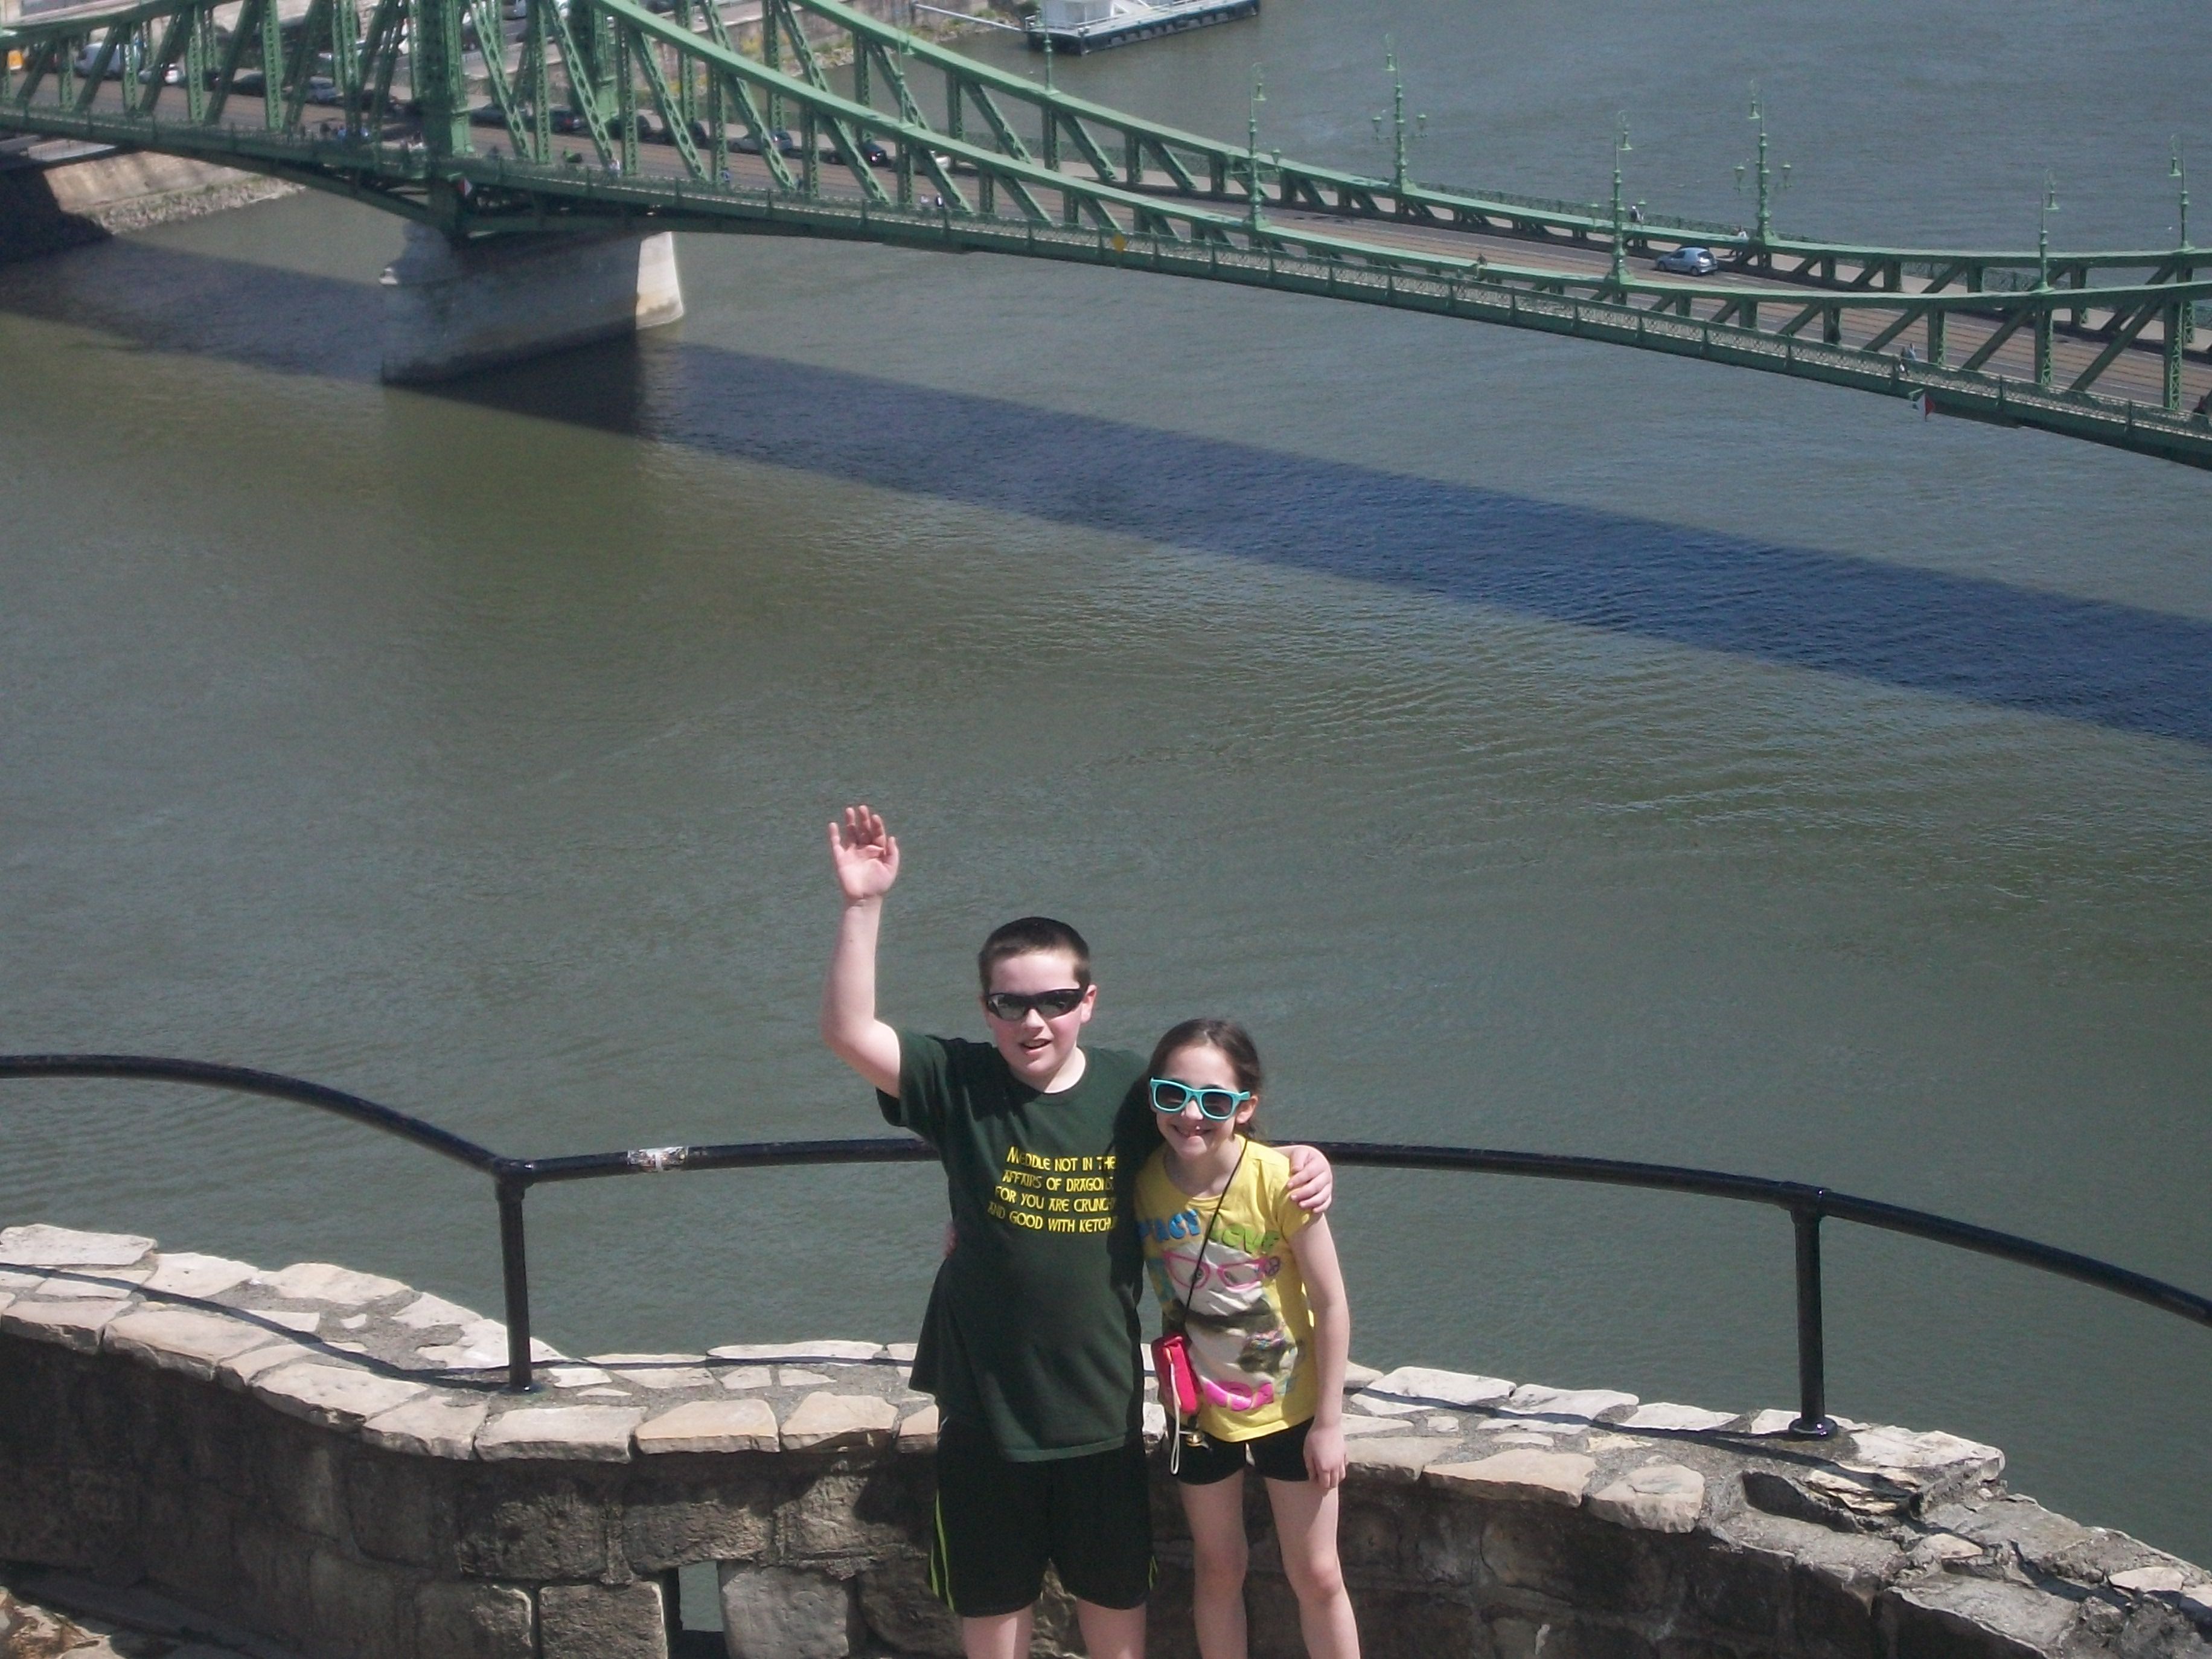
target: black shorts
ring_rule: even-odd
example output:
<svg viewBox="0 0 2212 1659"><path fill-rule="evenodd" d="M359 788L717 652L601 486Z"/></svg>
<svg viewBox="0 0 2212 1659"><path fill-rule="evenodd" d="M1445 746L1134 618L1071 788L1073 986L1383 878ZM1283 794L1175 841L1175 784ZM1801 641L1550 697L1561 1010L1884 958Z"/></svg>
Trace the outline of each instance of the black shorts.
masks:
<svg viewBox="0 0 2212 1659"><path fill-rule="evenodd" d="M931 1589L957 1614L973 1619L1018 1613L1037 1601L1048 1561L1070 1595L1107 1608L1130 1609L1146 1601L1154 1578L1147 1464L1142 1443L1081 1456L1037 1462L1004 1459L986 1432L948 1424L940 1434L936 1459L938 1489L929 1567Z"/></svg>
<svg viewBox="0 0 2212 1659"><path fill-rule="evenodd" d="M1249 1462L1266 1479L1286 1482L1304 1482L1310 1477L1303 1455L1312 1419L1309 1419L1292 1426L1249 1440L1230 1441L1201 1433L1197 1446L1186 1442L1180 1449L1176 1472L1176 1480L1188 1486L1211 1486L1241 1472Z"/></svg>

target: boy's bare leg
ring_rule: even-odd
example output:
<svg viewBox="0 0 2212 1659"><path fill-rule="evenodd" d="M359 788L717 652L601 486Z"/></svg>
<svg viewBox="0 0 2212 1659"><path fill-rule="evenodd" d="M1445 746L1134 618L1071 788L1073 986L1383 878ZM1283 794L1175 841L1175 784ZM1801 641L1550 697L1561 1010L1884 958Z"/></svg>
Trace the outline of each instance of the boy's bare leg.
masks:
<svg viewBox="0 0 2212 1659"><path fill-rule="evenodd" d="M1017 1613L985 1618L964 1618L962 1621L963 1650L966 1659L1029 1659L1035 1613L1034 1606Z"/></svg>
<svg viewBox="0 0 2212 1659"><path fill-rule="evenodd" d="M1359 1659L1359 1647L1354 1616L1343 1579L1336 1542L1340 1488L1324 1489L1318 1481L1288 1482L1269 1480L1265 1484L1274 1516L1281 1561L1298 1605L1302 1632L1309 1659Z"/></svg>
<svg viewBox="0 0 2212 1659"><path fill-rule="evenodd" d="M1128 1609L1109 1608L1077 1598L1076 1606L1079 1626L1088 1659L1143 1659L1146 1642L1146 1607L1142 1605Z"/></svg>
<svg viewBox="0 0 2212 1659"><path fill-rule="evenodd" d="M1243 1501L1243 1477L1242 1470L1220 1481L1201 1486L1178 1485L1194 1549L1194 1615L1201 1659L1247 1659L1248 1637L1243 1590L1249 1560Z"/></svg>

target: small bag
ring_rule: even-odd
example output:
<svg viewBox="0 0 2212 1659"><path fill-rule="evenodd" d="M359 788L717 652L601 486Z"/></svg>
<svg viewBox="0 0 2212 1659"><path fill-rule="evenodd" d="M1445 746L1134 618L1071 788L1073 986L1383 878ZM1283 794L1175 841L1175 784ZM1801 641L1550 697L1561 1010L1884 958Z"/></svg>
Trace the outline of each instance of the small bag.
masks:
<svg viewBox="0 0 2212 1659"><path fill-rule="evenodd" d="M1161 1405L1173 1420L1195 1417L1200 1403L1198 1387L1186 1337L1179 1331L1162 1335L1151 1344Z"/></svg>

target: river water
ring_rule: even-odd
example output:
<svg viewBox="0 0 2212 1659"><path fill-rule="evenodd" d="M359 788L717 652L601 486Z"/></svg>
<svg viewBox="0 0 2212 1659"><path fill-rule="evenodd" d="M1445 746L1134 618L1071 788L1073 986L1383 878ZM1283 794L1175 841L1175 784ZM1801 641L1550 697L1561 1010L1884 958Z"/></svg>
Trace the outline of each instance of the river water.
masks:
<svg viewBox="0 0 2212 1659"><path fill-rule="evenodd" d="M515 1153L878 1130L867 1097L817 1047L812 1006L833 915L822 826L853 797L890 815L908 860L885 932L887 1012L927 1028L974 1030L969 953L993 921L1038 908L1076 920L1097 949L1101 1041L1135 1047L1198 1011L1248 1019L1273 1063L1277 1133L1492 1145L1662 1159L1813 1180L2020 1231L2201 1288L2212 1285L2212 582L2206 475L2035 435L1934 422L1877 399L1585 344L1131 275L799 243L687 238L680 327L429 393L377 384L378 270L399 246L396 224L338 202L300 197L0 273L0 1048L178 1053L296 1072L409 1108ZM1657 207L1733 219L1753 76L1793 174L1782 222L1846 235L2027 243L2046 167L2060 167L2057 240L2141 245L2170 235L2169 135L2212 164L2205 39L2159 4L1534 5L1271 3L1262 20L1058 66L1067 85L1216 132L1239 131L1253 61L1267 64L1264 143L1372 167L1386 29L1409 69L1423 176L1565 196L1601 191L1615 112L1631 120L1630 191ZM1547 1184L1351 1172L1339 1206L1361 1355L1750 1409L1793 1399L1789 1226L1764 1209ZM2203 1407L2212 1332L1978 1257L1830 1228L1831 1408L2001 1443L2021 1489L2212 1560ZM331 1257L497 1307L492 1206L479 1182L399 1145L273 1104L89 1085L9 1088L0 1217L127 1229L264 1261ZM600 1182L531 1200L540 1331L574 1352L819 1334L910 1335L930 1279L943 1199L926 1168Z"/></svg>

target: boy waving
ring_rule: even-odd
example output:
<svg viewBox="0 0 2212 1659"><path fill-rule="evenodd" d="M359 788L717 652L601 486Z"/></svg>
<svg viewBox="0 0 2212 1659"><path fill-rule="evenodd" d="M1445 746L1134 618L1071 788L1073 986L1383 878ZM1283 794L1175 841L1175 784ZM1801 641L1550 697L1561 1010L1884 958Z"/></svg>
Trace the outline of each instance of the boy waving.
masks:
<svg viewBox="0 0 2212 1659"><path fill-rule="evenodd" d="M899 848L878 813L857 805L829 827L832 859L844 904L821 1008L821 1032L830 1048L876 1088L885 1120L916 1133L937 1151L946 1176L954 1239L933 1287L914 1368L914 1386L937 1397L941 1414L932 1586L961 1619L968 1659L1018 1659L1028 1653L1035 1606L1048 1561L1074 1598L1091 1659L1141 1659L1145 1601L1153 1577L1135 1308L1143 1263L1126 1191L1154 1143L1141 1055L1079 1044L1097 1002L1086 943L1071 926L1043 917L1026 917L996 928L978 956L988 1044L898 1030L877 1018L875 969L882 902L898 874ZM1327 1208L1331 1172L1311 1148L1291 1147L1293 1197L1310 1210Z"/></svg>

